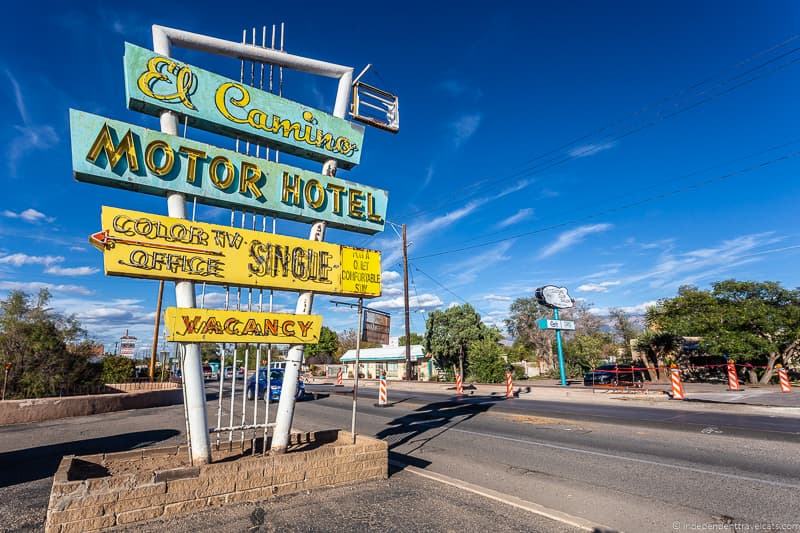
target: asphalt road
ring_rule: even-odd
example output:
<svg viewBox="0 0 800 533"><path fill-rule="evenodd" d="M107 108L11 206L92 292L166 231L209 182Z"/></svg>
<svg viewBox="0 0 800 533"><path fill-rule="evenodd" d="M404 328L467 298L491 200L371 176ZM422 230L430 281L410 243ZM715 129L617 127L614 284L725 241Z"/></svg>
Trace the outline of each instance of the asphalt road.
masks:
<svg viewBox="0 0 800 533"><path fill-rule="evenodd" d="M472 397L458 402L442 395L391 392L392 407L374 408L374 390L365 389L359 405L358 431L388 440L394 461L509 495L606 526L628 531L696 529L711 523L800 524L800 419L779 409L729 407L641 406L625 402L588 403ZM62 454L110 451L183 441L184 422L182 405L0 428L0 529L41 528L52 476ZM431 502L434 521L407 523L407 530L432 530L437 523L441 530L486 530L486 523L496 523L495 530L520 530L519 510L481 498L480 516L508 515L508 521L475 519L475 528L468 527L452 502L451 487L425 480L438 494ZM318 397L299 403L293 426L299 429L349 428L351 400L324 387L308 387ZM379 490L391 495L394 487L410 503L421 481L408 469ZM382 531L364 515L363 506L347 511L347 492L332 492L328 497L341 516ZM530 514L530 530L554 530L562 526ZM367 506L373 501L376 513L386 513L386 506L364 495L355 499ZM248 514L232 510L231 523L245 524ZM308 519L298 529L317 530L321 524ZM216 422L216 401L209 402L209 418ZM186 523L164 525L179 532ZM281 506L271 506L279 518ZM239 419L237 401L234 419Z"/></svg>

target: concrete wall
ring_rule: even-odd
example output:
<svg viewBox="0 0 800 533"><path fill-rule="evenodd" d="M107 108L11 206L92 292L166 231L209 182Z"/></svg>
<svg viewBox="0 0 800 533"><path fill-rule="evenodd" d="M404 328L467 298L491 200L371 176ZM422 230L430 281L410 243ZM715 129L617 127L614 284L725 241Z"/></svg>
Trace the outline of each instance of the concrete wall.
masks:
<svg viewBox="0 0 800 533"><path fill-rule="evenodd" d="M338 430L293 434L289 453L277 455L251 455L249 448L232 452L214 452L214 463L197 467L186 466L154 471L152 464L186 464L186 448L173 446L80 457L68 456L63 459L55 476L48 507L45 533L63 533L92 531L155 519L184 515L226 504L259 501L275 496L332 486L388 478L388 444L384 441L359 435L354 445L350 433ZM120 475L108 475L115 470L113 464L126 464Z"/></svg>
<svg viewBox="0 0 800 533"><path fill-rule="evenodd" d="M138 390L125 384L107 386L114 389L130 388L132 392L126 392L64 397L15 400L0 401L0 425L5 425L36 422L69 417L90 415L108 412L180 404L182 400L182 392L178 385L170 383L163 383L161 388L150 390Z"/></svg>

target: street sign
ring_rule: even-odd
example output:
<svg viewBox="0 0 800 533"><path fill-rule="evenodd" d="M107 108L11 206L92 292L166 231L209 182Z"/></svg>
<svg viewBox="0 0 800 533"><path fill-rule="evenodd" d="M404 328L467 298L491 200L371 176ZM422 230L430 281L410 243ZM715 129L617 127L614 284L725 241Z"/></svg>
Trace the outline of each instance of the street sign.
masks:
<svg viewBox="0 0 800 533"><path fill-rule="evenodd" d="M386 191L250 156L172 135L165 134L130 124L71 109L69 114L73 171L77 180L161 196L168 192L180 192L197 199L200 203L304 222L326 221L331 227L372 235L384 229L388 200Z"/></svg>
<svg viewBox="0 0 800 533"><path fill-rule="evenodd" d="M551 308L558 309L572 308L574 305L574 301L569 295L567 289L563 287L559 287L551 285L547 285L536 289L535 296L540 304Z"/></svg>
<svg viewBox="0 0 800 533"><path fill-rule="evenodd" d="M93 235L89 241L103 251L105 274L149 279L188 280L213 284L342 295L368 298L381 296L380 252L226 226L196 222L103 206L102 211L102 232Z"/></svg>
<svg viewBox="0 0 800 533"><path fill-rule="evenodd" d="M120 337L119 346L119 355L124 357L133 358L135 357L135 353L137 337L128 335L127 329L124 335Z"/></svg>
<svg viewBox="0 0 800 533"><path fill-rule="evenodd" d="M390 324L391 318L389 314L369 308L364 308L363 311L362 341L383 344L389 344Z"/></svg>
<svg viewBox="0 0 800 533"><path fill-rule="evenodd" d="M347 169L359 164L365 128L343 119L201 69L158 54L126 42L124 59L126 95L129 109L157 116L166 109L188 118L188 125L224 135L234 136L253 142L275 145L283 151L321 162L331 159L337 160L340 167Z"/></svg>
<svg viewBox="0 0 800 533"><path fill-rule="evenodd" d="M542 318L537 321L538 329L547 330L547 329L554 330L568 330L573 331L576 329L574 321L562 320L557 320Z"/></svg>
<svg viewBox="0 0 800 533"><path fill-rule="evenodd" d="M275 313L168 307L165 313L165 324L168 331L168 340L172 342L239 343L268 343L313 344L319 341L322 319L321 315L298 315Z"/></svg>

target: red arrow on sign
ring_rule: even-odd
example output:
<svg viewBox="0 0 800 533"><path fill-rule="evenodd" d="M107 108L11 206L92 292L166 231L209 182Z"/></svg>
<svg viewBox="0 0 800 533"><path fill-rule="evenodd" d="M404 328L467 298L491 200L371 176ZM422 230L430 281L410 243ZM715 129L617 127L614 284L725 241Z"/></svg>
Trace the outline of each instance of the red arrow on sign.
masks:
<svg viewBox="0 0 800 533"><path fill-rule="evenodd" d="M104 230L90 235L89 239L89 243L101 251L105 250L109 241L108 235L108 231Z"/></svg>

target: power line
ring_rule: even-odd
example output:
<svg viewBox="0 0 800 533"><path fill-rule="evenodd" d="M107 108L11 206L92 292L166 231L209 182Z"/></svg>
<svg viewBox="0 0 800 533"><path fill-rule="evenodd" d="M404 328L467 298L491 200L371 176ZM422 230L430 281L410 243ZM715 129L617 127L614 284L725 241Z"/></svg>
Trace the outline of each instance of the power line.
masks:
<svg viewBox="0 0 800 533"><path fill-rule="evenodd" d="M478 311L486 315L489 314L484 312L484 310L480 309L474 304L468 301L438 281L429 274L419 268L418 266L414 265L415 270L419 272L424 275L432 281L438 286L464 303L470 305Z"/></svg>
<svg viewBox="0 0 800 533"><path fill-rule="evenodd" d="M539 174L554 167L575 159L575 155L562 154L548 160L505 176L487 181L483 180L466 189L472 188L472 192L436 205L427 209L419 209L401 214L401 218L408 216L417 217L423 214L434 212L453 204L460 203L486 189L506 180ZM751 77L720 92L711 95L697 102L689 104L682 108L664 114L660 114L655 118L642 124L636 125L624 132L604 139L605 143L617 142L629 136L651 127L663 121L693 109L731 92L736 89L797 63L800 58L796 58L767 72ZM529 161L535 161L553 154L559 154L565 148L580 141L585 140L626 121L628 116L611 124L600 128L538 156ZM714 88L723 87L724 85L765 67L798 51L800 47L796 47L732 77L718 84ZM754 57L781 47L799 37L795 35L780 44L739 63L735 68L750 61ZM631 116L635 116L654 106L650 104ZM675 97L668 97L656 103L657 106ZM692 88L705 84L707 80L691 86ZM702 96L710 91L707 90L693 96ZM676 96L686 91L676 92Z"/></svg>
<svg viewBox="0 0 800 533"><path fill-rule="evenodd" d="M680 182L697 175L705 173L720 167L743 161L772 152L779 149L783 149L800 142L800 137L787 142L771 146L765 149L754 152L719 163L714 164L682 175L678 177L669 179L670 183ZM641 187L635 191L630 191L604 199L603 203L625 198L637 193L653 189L660 185L661 181ZM496 231L487 232L474 236L470 241L494 235L509 233L510 229L503 229ZM585 207L577 207L572 210L581 211ZM598 202L593 202L593 206Z"/></svg>
<svg viewBox="0 0 800 533"><path fill-rule="evenodd" d="M569 226L573 224L615 212L628 209L698 188L711 183L727 179L737 175L745 174L800 155L800 151L794 151L749 167L696 182L687 186L667 191L663 193L625 204L559 223L543 227L535 230L519 233L505 238L497 239L476 244L429 254L414 257L410 259L419 260L465 251L536 234L551 230Z"/></svg>

